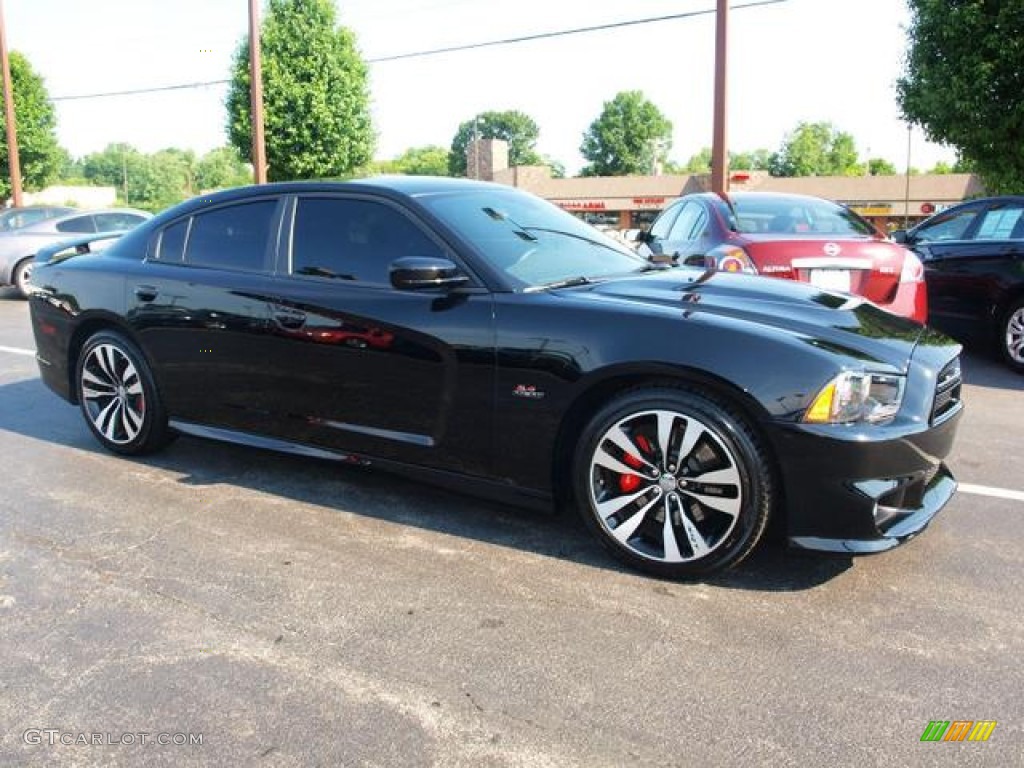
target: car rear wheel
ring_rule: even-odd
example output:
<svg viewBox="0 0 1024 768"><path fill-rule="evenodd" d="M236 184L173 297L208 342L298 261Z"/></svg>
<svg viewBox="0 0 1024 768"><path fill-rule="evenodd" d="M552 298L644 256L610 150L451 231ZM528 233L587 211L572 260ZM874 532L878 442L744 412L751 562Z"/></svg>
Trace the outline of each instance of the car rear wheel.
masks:
<svg viewBox="0 0 1024 768"><path fill-rule="evenodd" d="M1011 367L1018 371L1024 372L1024 299L1018 299L1004 314L1000 325L999 348L1004 361Z"/></svg>
<svg viewBox="0 0 1024 768"><path fill-rule="evenodd" d="M111 331L101 331L90 337L83 348L77 368L77 391L80 407L90 429L103 446L112 452L128 455L139 455L156 451L168 443L172 436L168 426L166 413L160 401L152 376L143 356L136 346L121 335Z"/></svg>
<svg viewBox="0 0 1024 768"><path fill-rule="evenodd" d="M29 282L35 257L29 257L19 262L15 267L13 273L13 280L14 284L22 296L27 299L29 290Z"/></svg>
<svg viewBox="0 0 1024 768"><path fill-rule="evenodd" d="M702 576L735 565L752 551L767 525L774 498L774 479L761 441L741 415L715 400L688 389L661 387L632 390L619 397L594 416L582 434L574 465L574 489L580 510L590 528L615 556L635 567L662 577L681 578Z"/></svg>

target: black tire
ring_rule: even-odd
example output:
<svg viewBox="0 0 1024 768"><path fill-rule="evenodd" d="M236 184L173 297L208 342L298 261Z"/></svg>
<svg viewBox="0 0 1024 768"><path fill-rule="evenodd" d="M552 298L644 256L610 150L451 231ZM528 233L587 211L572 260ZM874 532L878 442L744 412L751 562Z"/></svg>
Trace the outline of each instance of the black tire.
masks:
<svg viewBox="0 0 1024 768"><path fill-rule="evenodd" d="M1014 370L1024 373L1024 299L1017 299L1001 314L998 326L997 344L1000 356L1005 363Z"/></svg>
<svg viewBox="0 0 1024 768"><path fill-rule="evenodd" d="M28 298L29 292L29 280L34 260L34 255L22 260L15 265L12 274L12 281L20 293L23 298Z"/></svg>
<svg viewBox="0 0 1024 768"><path fill-rule="evenodd" d="M677 579L701 577L736 565L754 549L768 523L775 497L773 473L760 439L741 415L717 400L686 388L652 387L628 391L615 399L594 416L582 432L574 462L573 480L578 509L599 540L618 558L636 568L661 577Z"/></svg>
<svg viewBox="0 0 1024 768"><path fill-rule="evenodd" d="M87 425L102 445L112 452L124 455L141 455L154 452L164 447L173 437L151 373L144 357L135 345L118 332L106 330L95 333L86 342L79 357L76 374L76 385L79 404Z"/></svg>

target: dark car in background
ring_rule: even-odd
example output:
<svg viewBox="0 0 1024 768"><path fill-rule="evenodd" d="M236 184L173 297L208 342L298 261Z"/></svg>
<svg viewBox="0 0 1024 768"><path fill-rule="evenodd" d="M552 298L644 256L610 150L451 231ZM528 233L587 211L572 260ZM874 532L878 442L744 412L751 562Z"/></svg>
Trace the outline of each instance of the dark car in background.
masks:
<svg viewBox="0 0 1024 768"><path fill-rule="evenodd" d="M895 239L913 249L923 260L929 299L929 323L963 342L995 350L1006 364L1020 372L1024 372L1024 196L1002 196L974 200L950 207L934 215L908 231L899 230L893 233Z"/></svg>
<svg viewBox="0 0 1024 768"><path fill-rule="evenodd" d="M0 233L18 229L37 222L74 212L75 208L64 206L25 206L3 209L0 213Z"/></svg>
<svg viewBox="0 0 1024 768"><path fill-rule="evenodd" d="M132 209L104 209L87 211L76 211L60 216L43 219L10 231L0 233L0 285L15 285L23 296L27 296L29 291L29 281L38 249L80 235L129 230L153 216L148 212Z"/></svg>
<svg viewBox="0 0 1024 768"><path fill-rule="evenodd" d="M726 195L703 193L684 196L665 209L640 238L639 252L650 258L727 271L752 273L801 281L828 290L835 290L861 295L889 311L924 323L927 316L927 298L921 262L911 251L891 241L853 211L832 201L810 196L764 192L737 192Z"/></svg>
<svg viewBox="0 0 1024 768"><path fill-rule="evenodd" d="M857 297L789 282L697 268L656 266L557 207L514 188L463 180L408 177L344 183L287 183L235 189L186 202L127 233L98 256L69 249L35 268L30 307L42 380L59 395L77 404L97 441L113 452L132 456L158 450L179 432L401 472L491 497L533 505L572 503L601 542L630 565L667 577L696 577L736 564L753 549L773 514L782 515L791 544L846 553L883 551L919 533L954 493L955 482L945 464L961 411L959 344Z"/></svg>

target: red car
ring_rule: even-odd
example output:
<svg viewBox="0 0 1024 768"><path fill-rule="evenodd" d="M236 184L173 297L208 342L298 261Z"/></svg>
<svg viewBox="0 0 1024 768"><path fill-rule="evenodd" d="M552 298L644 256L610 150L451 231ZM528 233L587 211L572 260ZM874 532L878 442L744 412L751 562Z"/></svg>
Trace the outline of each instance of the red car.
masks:
<svg viewBox="0 0 1024 768"><path fill-rule="evenodd" d="M753 192L741 192L722 196L711 193L687 195L674 202L659 215L647 232L640 233L638 251L654 261L666 261L721 270L753 273L808 282L823 289L860 295L889 311L924 323L927 317L927 297L922 262L913 252L894 242L849 209L825 199L800 195Z"/></svg>

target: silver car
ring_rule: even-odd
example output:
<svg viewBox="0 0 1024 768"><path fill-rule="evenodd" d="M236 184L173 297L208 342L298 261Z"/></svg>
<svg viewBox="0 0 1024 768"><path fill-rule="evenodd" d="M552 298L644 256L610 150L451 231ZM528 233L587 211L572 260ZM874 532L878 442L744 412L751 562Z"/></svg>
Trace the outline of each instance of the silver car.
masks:
<svg viewBox="0 0 1024 768"><path fill-rule="evenodd" d="M105 209L90 211L80 211L34 223L9 232L0 232L0 285L15 285L23 297L28 295L28 283L35 255L40 248L80 235L129 230L153 216L148 212L132 209Z"/></svg>

